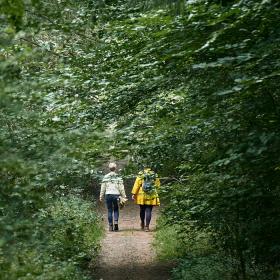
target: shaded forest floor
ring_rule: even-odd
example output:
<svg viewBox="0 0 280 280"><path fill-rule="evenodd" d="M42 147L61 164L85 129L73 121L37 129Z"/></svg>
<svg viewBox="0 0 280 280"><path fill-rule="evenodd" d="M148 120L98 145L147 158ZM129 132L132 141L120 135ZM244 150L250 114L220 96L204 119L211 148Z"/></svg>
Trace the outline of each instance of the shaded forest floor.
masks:
<svg viewBox="0 0 280 280"><path fill-rule="evenodd" d="M158 207L153 208L153 214L152 221L150 226L151 230L150 232L145 232L140 229L139 206L135 205L132 201L129 201L125 208L120 211L119 232L108 232L107 215L107 211L104 204L100 205L100 209L103 219L106 232L105 237L102 242L100 255L97 260L96 268L94 274L96 279L111 280L119 280L117 279L128 280L140 279L147 280L151 279L155 280L159 279L164 280L170 279L170 271L172 267L172 263L164 263L157 260L155 252L152 246L154 235L156 228L156 220L159 213Z"/></svg>

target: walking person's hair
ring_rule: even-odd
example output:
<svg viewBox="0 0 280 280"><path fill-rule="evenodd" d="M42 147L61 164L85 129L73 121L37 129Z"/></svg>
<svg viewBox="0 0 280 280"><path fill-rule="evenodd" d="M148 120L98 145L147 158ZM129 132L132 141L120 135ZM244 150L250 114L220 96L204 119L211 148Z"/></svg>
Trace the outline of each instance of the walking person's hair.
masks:
<svg viewBox="0 0 280 280"><path fill-rule="evenodd" d="M116 163L112 162L110 164L109 162L109 167L110 171L115 171L117 166Z"/></svg>

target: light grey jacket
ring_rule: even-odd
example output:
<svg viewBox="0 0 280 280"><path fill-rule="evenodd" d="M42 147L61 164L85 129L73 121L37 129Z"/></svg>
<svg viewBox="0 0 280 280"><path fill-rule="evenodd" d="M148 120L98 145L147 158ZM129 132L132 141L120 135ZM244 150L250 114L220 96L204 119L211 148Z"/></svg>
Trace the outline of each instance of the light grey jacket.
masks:
<svg viewBox="0 0 280 280"><path fill-rule="evenodd" d="M100 198L107 194L112 194L119 195L123 197L126 197L126 195L122 178L118 176L115 172L111 172L107 174L106 174L103 179L101 185Z"/></svg>

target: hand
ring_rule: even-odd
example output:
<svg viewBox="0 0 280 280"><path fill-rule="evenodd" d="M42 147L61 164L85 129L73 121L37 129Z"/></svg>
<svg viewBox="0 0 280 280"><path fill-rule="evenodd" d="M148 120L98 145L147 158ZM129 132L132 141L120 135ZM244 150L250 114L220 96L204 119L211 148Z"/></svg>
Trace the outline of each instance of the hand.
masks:
<svg viewBox="0 0 280 280"><path fill-rule="evenodd" d="M132 200L135 200L135 195L132 195Z"/></svg>

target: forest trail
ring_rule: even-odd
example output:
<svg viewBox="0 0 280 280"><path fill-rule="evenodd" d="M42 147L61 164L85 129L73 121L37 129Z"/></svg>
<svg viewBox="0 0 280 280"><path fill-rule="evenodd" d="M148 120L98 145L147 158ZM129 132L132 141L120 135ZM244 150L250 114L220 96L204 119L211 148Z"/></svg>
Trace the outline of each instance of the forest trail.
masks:
<svg viewBox="0 0 280 280"><path fill-rule="evenodd" d="M119 224L120 230L117 232L108 232L107 215L107 211L103 202L100 209L103 219L106 233L101 245L101 251L97 261L95 275L96 279L103 280L151 280L149 279L158 280L165 280L170 279L170 275L171 265L166 263L162 263L157 260L155 252L152 247L153 238L156 226L156 221L159 211L158 207L154 207L152 221L150 226L151 230L150 232L145 232L140 229L139 206L135 205L132 201L129 201L124 209L120 210L120 217Z"/></svg>

